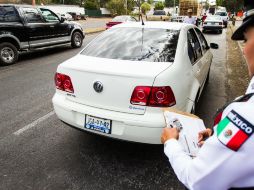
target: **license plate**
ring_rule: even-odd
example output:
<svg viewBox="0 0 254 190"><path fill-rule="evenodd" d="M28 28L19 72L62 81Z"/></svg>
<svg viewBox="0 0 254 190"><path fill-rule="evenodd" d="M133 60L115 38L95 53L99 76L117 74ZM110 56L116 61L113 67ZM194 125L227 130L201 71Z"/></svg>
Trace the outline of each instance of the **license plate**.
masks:
<svg viewBox="0 0 254 190"><path fill-rule="evenodd" d="M111 129L112 121L107 119L95 117L94 116L86 115L85 118L85 122L84 127L91 130L102 132L102 133L111 134Z"/></svg>

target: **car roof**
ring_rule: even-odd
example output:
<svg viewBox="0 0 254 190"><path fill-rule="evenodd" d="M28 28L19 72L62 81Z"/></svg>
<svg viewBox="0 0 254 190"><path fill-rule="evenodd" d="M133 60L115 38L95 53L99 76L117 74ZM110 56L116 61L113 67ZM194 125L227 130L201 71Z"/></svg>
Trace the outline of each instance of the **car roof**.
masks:
<svg viewBox="0 0 254 190"><path fill-rule="evenodd" d="M185 23L173 22L158 21L154 21L144 22L144 25L142 25L141 21L137 22L124 23L117 25L113 26L113 28L129 27L138 28L154 28L167 29L176 30L180 30L184 27L190 26L194 26L193 25Z"/></svg>

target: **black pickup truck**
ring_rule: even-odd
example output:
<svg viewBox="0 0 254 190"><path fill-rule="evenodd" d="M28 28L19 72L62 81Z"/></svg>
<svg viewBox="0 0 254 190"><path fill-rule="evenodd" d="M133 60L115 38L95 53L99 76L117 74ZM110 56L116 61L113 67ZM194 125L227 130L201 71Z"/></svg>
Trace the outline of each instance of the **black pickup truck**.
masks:
<svg viewBox="0 0 254 190"><path fill-rule="evenodd" d="M55 13L48 9L44 8L40 8L28 5L16 5L2 4L0 7L0 66L9 65L15 63L18 59L19 52L24 51L29 51L39 49L41 49L69 44L74 48L81 47L83 42L84 37L85 37L81 26L77 23L65 21L64 18L59 18Z"/></svg>

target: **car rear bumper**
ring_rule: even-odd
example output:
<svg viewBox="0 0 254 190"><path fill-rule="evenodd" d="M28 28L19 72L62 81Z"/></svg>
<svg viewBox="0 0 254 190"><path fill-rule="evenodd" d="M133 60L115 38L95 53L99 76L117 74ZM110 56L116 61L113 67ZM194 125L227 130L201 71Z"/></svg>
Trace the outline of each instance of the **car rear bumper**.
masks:
<svg viewBox="0 0 254 190"><path fill-rule="evenodd" d="M130 114L101 109L77 103L71 101L67 99L64 95L56 93L52 100L55 112L59 119L72 126L79 129L101 135L113 138L129 141L145 143L152 144L161 144L160 139L161 134L162 130L165 125L165 121L162 112L162 110L153 112L147 112L143 115ZM111 134L107 134L84 128L85 122L85 114L92 116L112 120Z"/></svg>
<svg viewBox="0 0 254 190"><path fill-rule="evenodd" d="M203 30L221 30L224 28L221 26L203 26Z"/></svg>

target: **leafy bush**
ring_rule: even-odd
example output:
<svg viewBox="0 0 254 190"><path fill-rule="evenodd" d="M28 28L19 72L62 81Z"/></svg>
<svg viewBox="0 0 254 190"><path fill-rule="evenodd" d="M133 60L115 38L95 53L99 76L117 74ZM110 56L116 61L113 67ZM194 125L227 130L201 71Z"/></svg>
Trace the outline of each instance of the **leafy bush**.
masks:
<svg viewBox="0 0 254 190"><path fill-rule="evenodd" d="M116 15L126 15L126 1L124 0L111 0L106 4L106 8L110 10L111 14L115 16ZM127 0L127 14L129 14L133 8L135 4L133 0Z"/></svg>
<svg viewBox="0 0 254 190"><path fill-rule="evenodd" d="M95 10L99 9L99 6L97 1L95 0L86 0L85 3L84 8L85 6L85 9L91 10Z"/></svg>
<svg viewBox="0 0 254 190"><path fill-rule="evenodd" d="M122 0L111 0L107 3L106 8L108 8L109 9L112 15L120 15L125 14L126 10L125 8L124 1Z"/></svg>
<svg viewBox="0 0 254 190"><path fill-rule="evenodd" d="M164 9L164 5L163 2L160 1L155 4L155 8L153 9L158 10L163 10Z"/></svg>

